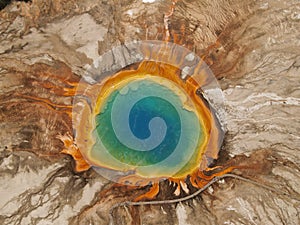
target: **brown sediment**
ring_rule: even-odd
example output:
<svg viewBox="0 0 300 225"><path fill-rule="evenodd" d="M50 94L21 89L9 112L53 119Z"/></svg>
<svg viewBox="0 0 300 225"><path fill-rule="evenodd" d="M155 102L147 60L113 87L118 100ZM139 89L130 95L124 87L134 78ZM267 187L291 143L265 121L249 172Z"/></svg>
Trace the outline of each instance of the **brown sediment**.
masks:
<svg viewBox="0 0 300 225"><path fill-rule="evenodd" d="M8 65L1 64L1 68L7 68L8 71L15 74L11 82L19 83L22 87L15 90L4 90L4 94L1 95L1 101L0 118L7 123L10 122L18 122L22 124L23 128L16 131L15 137L21 137L28 142L14 143L14 149L24 151L30 147L31 151L42 157L54 156L61 157L59 153L63 146L56 137L59 133L70 132L71 134L72 128L71 116L72 108L72 93L76 88L76 80L78 83L78 78L73 74L68 66L61 62L55 60L50 66L39 62L31 66L18 62ZM20 67L14 67L10 65L16 65L20 64L24 65ZM39 118L44 118L42 125ZM9 86L9 79L7 83ZM47 133L46 137L43 136Z"/></svg>

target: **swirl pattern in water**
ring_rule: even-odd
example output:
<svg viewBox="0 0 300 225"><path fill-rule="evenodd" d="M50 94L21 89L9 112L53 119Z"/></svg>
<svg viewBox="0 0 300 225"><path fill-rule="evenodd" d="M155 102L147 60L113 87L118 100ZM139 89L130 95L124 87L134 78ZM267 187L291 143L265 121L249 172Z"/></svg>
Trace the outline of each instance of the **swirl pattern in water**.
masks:
<svg viewBox="0 0 300 225"><path fill-rule="evenodd" d="M143 179L183 179L197 171L207 168L210 162L217 157L223 133L207 99L203 98L203 93L207 93L211 90L219 90L216 82L205 63L188 50L174 44L155 42L139 42L133 44L119 47L100 57L99 61L95 62L79 86L74 104L73 119L73 125L76 132L76 143L86 161L109 179L119 181L110 173L103 173L104 169L117 172L115 174L125 176L129 174Z"/></svg>

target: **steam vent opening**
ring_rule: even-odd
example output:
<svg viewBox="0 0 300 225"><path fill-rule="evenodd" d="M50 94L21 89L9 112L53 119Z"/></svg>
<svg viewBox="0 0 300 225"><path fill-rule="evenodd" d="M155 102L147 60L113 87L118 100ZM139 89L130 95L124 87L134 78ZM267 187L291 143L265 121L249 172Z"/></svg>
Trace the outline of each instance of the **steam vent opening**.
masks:
<svg viewBox="0 0 300 225"><path fill-rule="evenodd" d="M299 224L299 184L299 135L299 64L300 6L297 0L285 1L197 0L191 1L183 0L87 1L34 0L30 1L0 1L0 194L0 224L229 224Z"/></svg>

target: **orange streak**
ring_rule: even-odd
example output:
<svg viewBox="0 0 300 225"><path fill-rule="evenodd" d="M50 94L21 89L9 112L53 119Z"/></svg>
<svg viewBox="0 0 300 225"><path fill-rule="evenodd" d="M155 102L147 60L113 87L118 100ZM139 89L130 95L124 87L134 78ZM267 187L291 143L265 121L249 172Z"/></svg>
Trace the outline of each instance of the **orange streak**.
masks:
<svg viewBox="0 0 300 225"><path fill-rule="evenodd" d="M62 135L58 135L57 138L59 139L64 143L65 149L62 150L61 153L68 154L72 156L75 161L76 165L75 170L78 172L86 171L87 170L91 167L84 159L80 151L74 142L73 138L71 135L67 134L64 136Z"/></svg>
<svg viewBox="0 0 300 225"><path fill-rule="evenodd" d="M15 94L18 96L19 96L29 99L39 101L37 102L42 102L56 108L67 108L72 109L72 105L62 105L56 104L51 102L50 100L37 97L25 95Z"/></svg>
<svg viewBox="0 0 300 225"><path fill-rule="evenodd" d="M159 184L160 183L156 182L152 184L152 186L148 192L144 194L139 196L140 197L135 198L134 201L137 201L149 199L153 199L159 192Z"/></svg>

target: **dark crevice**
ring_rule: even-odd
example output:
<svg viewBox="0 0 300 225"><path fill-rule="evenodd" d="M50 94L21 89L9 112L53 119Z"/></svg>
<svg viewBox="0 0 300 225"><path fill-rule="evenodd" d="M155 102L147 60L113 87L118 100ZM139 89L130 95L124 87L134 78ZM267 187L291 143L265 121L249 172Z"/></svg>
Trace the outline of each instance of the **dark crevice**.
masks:
<svg viewBox="0 0 300 225"><path fill-rule="evenodd" d="M4 9L4 8L12 2L14 1L12 0L0 0L0 10ZM16 1L31 2L31 0L13 0Z"/></svg>

